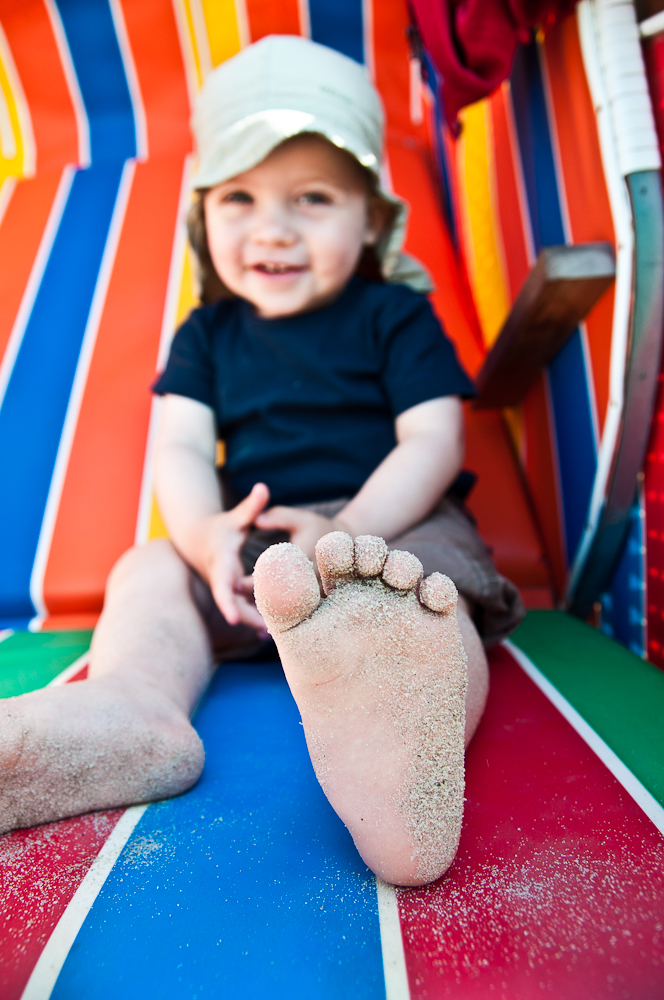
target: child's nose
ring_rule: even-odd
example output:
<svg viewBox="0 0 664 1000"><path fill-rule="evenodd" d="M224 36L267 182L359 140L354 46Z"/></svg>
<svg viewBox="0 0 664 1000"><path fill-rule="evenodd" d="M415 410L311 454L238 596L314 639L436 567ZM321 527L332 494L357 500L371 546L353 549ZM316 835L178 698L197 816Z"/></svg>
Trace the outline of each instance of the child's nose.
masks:
<svg viewBox="0 0 664 1000"><path fill-rule="evenodd" d="M281 206L272 205L263 209L256 219L253 234L254 241L262 245L281 246L289 246L297 241L297 233L290 219L287 211Z"/></svg>

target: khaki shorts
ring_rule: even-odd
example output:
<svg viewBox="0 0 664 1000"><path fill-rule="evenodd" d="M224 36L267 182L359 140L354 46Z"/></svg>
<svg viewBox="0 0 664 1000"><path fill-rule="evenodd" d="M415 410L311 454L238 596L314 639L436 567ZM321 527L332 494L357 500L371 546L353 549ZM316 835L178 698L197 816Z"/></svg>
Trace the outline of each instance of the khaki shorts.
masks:
<svg viewBox="0 0 664 1000"><path fill-rule="evenodd" d="M477 532L471 516L462 505L445 497L428 518L389 542L389 549L404 549L416 555L422 563L425 575L438 571L450 577L469 604L474 622L485 645L490 646L509 635L525 617L525 608L517 588L497 571L492 561L489 549ZM261 647L253 631L246 626L228 626L218 610L207 585L196 573L192 575L192 595L210 631L215 650L225 659L239 655L251 655ZM263 531L256 529L249 536L240 554L247 574L251 573L258 556L271 545L288 539L288 535L277 531ZM347 499L300 505L304 508L331 518L344 507Z"/></svg>

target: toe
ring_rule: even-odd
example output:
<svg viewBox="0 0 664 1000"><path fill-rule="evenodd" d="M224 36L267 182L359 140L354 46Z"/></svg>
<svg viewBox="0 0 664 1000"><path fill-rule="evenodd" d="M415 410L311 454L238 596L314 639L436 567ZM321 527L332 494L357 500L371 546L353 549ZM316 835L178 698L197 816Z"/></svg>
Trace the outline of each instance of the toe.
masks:
<svg viewBox="0 0 664 1000"><path fill-rule="evenodd" d="M418 558L409 552L400 550L392 550L387 557L382 575L382 581L392 588L405 591L414 589L424 573L422 564Z"/></svg>
<svg viewBox="0 0 664 1000"><path fill-rule="evenodd" d="M287 631L297 625L315 611L320 602L320 592L313 566L301 549L289 543L280 543L265 550L257 560L254 571L254 588L256 604L271 634Z"/></svg>
<svg viewBox="0 0 664 1000"><path fill-rule="evenodd" d="M360 577L375 577L380 575L388 554L387 544L382 537L370 535L362 535L355 538L354 554L355 570Z"/></svg>
<svg viewBox="0 0 664 1000"><path fill-rule="evenodd" d="M316 560L325 593L328 594L338 586L352 579L354 575L354 547L352 538L343 531L334 531L323 536L316 545Z"/></svg>
<svg viewBox="0 0 664 1000"><path fill-rule="evenodd" d="M458 594L456 587L450 578L438 572L435 572L422 581L419 590L419 597L421 602L432 611L443 614L448 614L453 611L457 604Z"/></svg>

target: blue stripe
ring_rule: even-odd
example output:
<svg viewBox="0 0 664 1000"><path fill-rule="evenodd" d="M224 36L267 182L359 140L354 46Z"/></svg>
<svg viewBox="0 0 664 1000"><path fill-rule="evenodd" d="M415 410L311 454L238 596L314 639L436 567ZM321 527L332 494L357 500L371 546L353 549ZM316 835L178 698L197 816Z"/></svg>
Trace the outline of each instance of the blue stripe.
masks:
<svg viewBox="0 0 664 1000"><path fill-rule="evenodd" d="M90 126L90 138L93 164L127 159L136 155L137 148L132 105L117 38L107 0L56 0L65 30Z"/></svg>
<svg viewBox="0 0 664 1000"><path fill-rule="evenodd" d="M568 561L572 560L583 530L596 469L596 447L585 363L580 333L578 329L550 365L549 374L558 454ZM511 79L511 90L528 204L536 253L544 246L566 243L546 102L537 45L518 46Z"/></svg>
<svg viewBox="0 0 664 1000"><path fill-rule="evenodd" d="M326 801L311 768L297 710L278 664L222 665L195 720L206 747L205 771L199 784L185 796L152 806L142 819L109 876L77 938L54 989L51 1000L117 1000L205 998L292 1000L385 1000L374 878L358 857L348 832Z"/></svg>
<svg viewBox="0 0 664 1000"><path fill-rule="evenodd" d="M133 111L108 4L103 0L61 0L59 7L90 124L92 168L76 173L0 410L0 463L9 482L0 492L0 549L3 553L0 580L0 620L27 622L35 613L29 594L29 583L51 479L84 333L115 203L124 161L136 153Z"/></svg>
<svg viewBox="0 0 664 1000"><path fill-rule="evenodd" d="M0 577L0 607L3 617L33 616L34 612L29 596L29 583L44 510L81 345L123 166L108 165L77 173L14 367L0 414L0 467L11 471L9 488L0 491L0 516L3 571Z"/></svg>
<svg viewBox="0 0 664 1000"><path fill-rule="evenodd" d="M644 601L645 571L642 547L642 525L641 520L643 513L638 497L630 511L628 532L626 542L611 583L610 589L601 596L602 610L601 631L620 642L642 658L645 654Z"/></svg>
<svg viewBox="0 0 664 1000"><path fill-rule="evenodd" d="M332 3L328 0L309 0L311 35L313 40L336 50L363 64L365 60L363 31L362 0L336 0Z"/></svg>

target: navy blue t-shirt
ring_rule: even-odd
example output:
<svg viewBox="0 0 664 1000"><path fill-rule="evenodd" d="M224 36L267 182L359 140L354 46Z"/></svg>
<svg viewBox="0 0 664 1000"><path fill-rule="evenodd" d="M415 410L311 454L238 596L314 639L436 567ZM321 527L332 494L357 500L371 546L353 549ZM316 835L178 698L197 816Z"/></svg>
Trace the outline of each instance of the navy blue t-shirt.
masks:
<svg viewBox="0 0 664 1000"><path fill-rule="evenodd" d="M306 503L354 495L395 445L394 418L416 404L445 395L473 395L473 389L426 298L401 285L381 284L354 277L338 299L321 309L284 318L264 319L257 316L249 302L238 298L195 309L175 334L166 369L152 387L157 394L171 393L195 399L213 408L227 456L221 476L234 501L245 497L258 480L269 485L272 504Z"/></svg>

